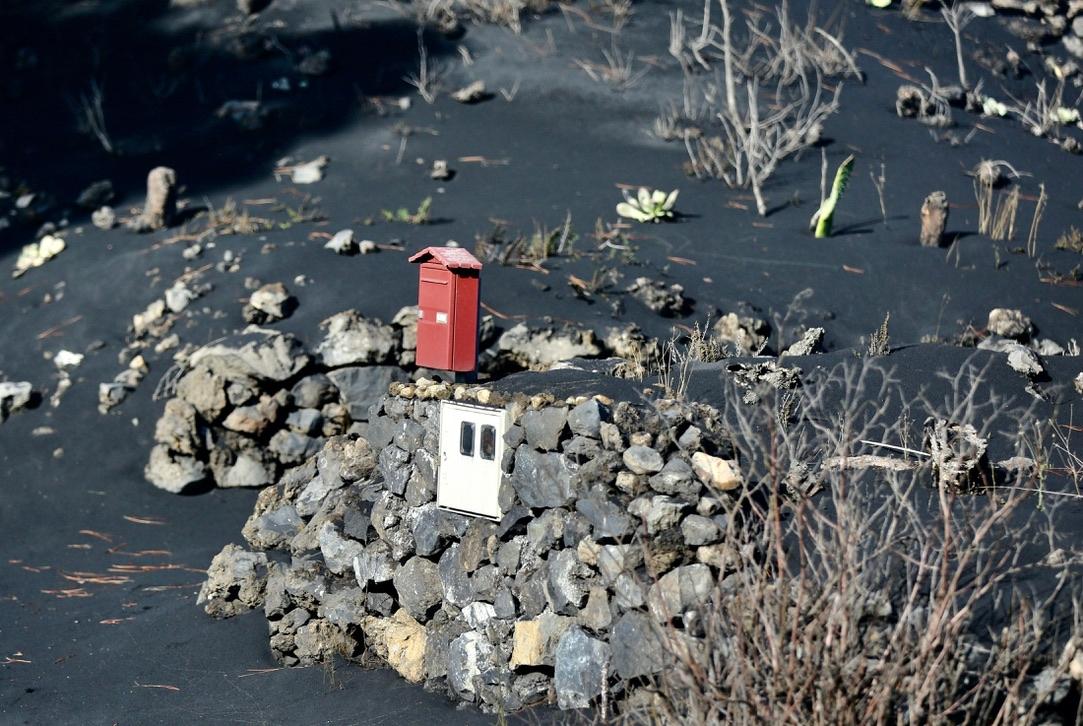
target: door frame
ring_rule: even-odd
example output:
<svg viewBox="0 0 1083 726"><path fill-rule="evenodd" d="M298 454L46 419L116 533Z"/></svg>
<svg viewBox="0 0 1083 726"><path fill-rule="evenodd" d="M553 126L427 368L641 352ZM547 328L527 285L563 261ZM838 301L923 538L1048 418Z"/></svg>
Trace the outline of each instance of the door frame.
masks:
<svg viewBox="0 0 1083 726"><path fill-rule="evenodd" d="M502 462L505 448L504 435L510 421L506 409L456 401L441 401L439 411L439 441L437 487L437 506L442 509L467 515L499 521L503 515L499 502L499 489L503 480ZM474 423L471 454L467 457L460 453L460 431L464 422ZM459 466L475 470L466 474L477 478L468 482L452 480L454 465L450 464L452 457L469 458L470 462L459 462ZM482 457L481 442L484 426L494 426L493 458Z"/></svg>

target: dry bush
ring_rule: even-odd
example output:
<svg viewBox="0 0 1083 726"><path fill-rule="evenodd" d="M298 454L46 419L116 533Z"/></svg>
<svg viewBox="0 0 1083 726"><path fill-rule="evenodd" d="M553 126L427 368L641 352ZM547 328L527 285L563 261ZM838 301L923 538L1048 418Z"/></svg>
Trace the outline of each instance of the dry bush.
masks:
<svg viewBox="0 0 1083 726"><path fill-rule="evenodd" d="M1013 429L1019 454L1035 443L1033 433L1017 422L1035 418L982 391L986 371L969 364L949 378L950 390L943 400L904 398L892 374L868 360L842 364L793 394L765 393L757 406L742 405L740 392L732 392L722 412L747 485L735 496L720 494L727 521L722 541L710 549L724 570L705 605L664 624L657 633L674 662L627 701L621 717L628 723L732 724L1037 724L1055 713L1066 721L1079 715L1077 679L1083 671L1083 651L1077 651L1083 629L1071 556L1066 555L1055 522L1060 498L1034 496L1041 483L1036 472L1015 474L980 495L961 495L946 486L936 488L922 452L910 447L908 422L930 414L946 420L972 422L983 437L1006 425ZM903 456L867 455L867 443L885 444Z"/></svg>
<svg viewBox="0 0 1083 726"><path fill-rule="evenodd" d="M996 240L1013 240L1020 195L1019 187L1014 187L1008 192L994 192L994 183L987 177L975 176L974 183L975 196L978 209L978 230L980 234L987 235Z"/></svg>
<svg viewBox="0 0 1083 726"><path fill-rule="evenodd" d="M670 339L663 344L661 357L653 363L653 372L661 386L666 397L678 400L685 400L693 368L699 363L707 363L723 360L727 355L721 343L711 335L710 320L701 327L698 322L685 334L675 330Z"/></svg>
<svg viewBox="0 0 1083 726"><path fill-rule="evenodd" d="M633 51L623 53L618 46L614 36L609 50L601 50L605 62L601 63L582 59L574 59L574 63L586 73L593 81L607 84L615 90L623 91L637 84L650 71L650 66L642 63L636 69L636 57Z"/></svg>
<svg viewBox="0 0 1083 726"><path fill-rule="evenodd" d="M830 93L824 93L823 78L830 77L861 76L853 58L838 38L817 25L812 13L803 27L790 21L788 2L781 3L771 21L760 11L749 13L744 33L736 33L728 0L718 0L722 18L721 27L712 23L712 0L706 0L700 22L687 21L679 10L671 16L670 52L684 69L684 119L671 106L655 126L662 135L683 126L691 128L709 127L700 133L681 133L689 157L688 168L696 177L719 178L732 188L751 188L760 214L768 212L762 188L781 162L820 140L825 119L837 110L841 81Z"/></svg>

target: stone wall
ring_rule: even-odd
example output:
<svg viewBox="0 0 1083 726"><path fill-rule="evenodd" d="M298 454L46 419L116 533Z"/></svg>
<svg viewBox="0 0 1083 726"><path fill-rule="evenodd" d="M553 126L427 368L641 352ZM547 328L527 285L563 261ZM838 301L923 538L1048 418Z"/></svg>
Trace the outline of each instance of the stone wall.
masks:
<svg viewBox="0 0 1083 726"><path fill-rule="evenodd" d="M257 326L180 356L163 414L156 426L154 446L144 476L158 488L180 493L212 483L222 487L261 487L276 482L283 472L316 454L327 437L345 434L356 424L367 421L369 408L386 392L391 381L405 382L428 372L414 366L416 343L416 307L405 307L388 324L348 309L322 322L322 339L311 353L292 335ZM520 324L498 335L491 316L484 317L481 327L481 372L485 376L532 368L547 368L554 362L577 356L595 358L617 355L648 361L657 354L658 344L645 338L634 326L615 327L600 338L591 330L570 325L533 328Z"/></svg>
<svg viewBox="0 0 1083 726"><path fill-rule="evenodd" d="M352 435L330 437L319 453L263 491L242 533L251 551L230 545L216 558L199 598L209 613L221 617L261 605L268 620L272 651L283 665L309 664L337 654L387 663L407 679L487 709L511 710L548 701L565 708L585 707L604 692L614 700L632 691L628 686L666 666L659 625L681 625L707 597L728 557L720 542L727 524L724 501L742 483L713 408L664 400L638 406L601 395L564 397L515 393L515 376L501 383L502 390L431 383L395 384ZM500 498L505 515L498 523L436 508L439 402L443 397L505 407L509 414Z"/></svg>

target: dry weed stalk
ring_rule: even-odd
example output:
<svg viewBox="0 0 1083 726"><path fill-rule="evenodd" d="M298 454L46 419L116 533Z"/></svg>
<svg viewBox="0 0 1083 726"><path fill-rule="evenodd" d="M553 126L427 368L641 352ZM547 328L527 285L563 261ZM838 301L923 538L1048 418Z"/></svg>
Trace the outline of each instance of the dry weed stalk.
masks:
<svg viewBox="0 0 1083 726"><path fill-rule="evenodd" d="M964 60L961 35L966 26L976 17L967 4L954 1L949 5L942 0L941 14L953 35L956 53L959 81L964 90L969 88Z"/></svg>
<svg viewBox="0 0 1083 726"><path fill-rule="evenodd" d="M1031 224L1028 232L1027 247L1028 256L1032 258L1037 257L1037 238L1042 216L1044 212L1048 199L1045 189L1044 182L1040 186L1040 191L1038 199L1036 202Z"/></svg>
<svg viewBox="0 0 1083 726"><path fill-rule="evenodd" d="M697 322L685 336L675 331L669 340L664 343L661 358L654 362L653 371L662 387L666 397L678 400L685 400L691 373L696 364L714 362L725 358L726 354L722 345L712 337L709 319L702 326Z"/></svg>
<svg viewBox="0 0 1083 726"><path fill-rule="evenodd" d="M93 79L90 83L88 93L80 94L77 115L79 123L84 132L93 136L99 143L104 151L109 154L115 153L115 148L106 125L103 105L104 95L102 87Z"/></svg>
<svg viewBox="0 0 1083 726"><path fill-rule="evenodd" d="M418 72L404 77L404 81L417 89L418 93L426 103L433 104L439 89L440 81L443 71L439 63L429 60L428 52L424 42L423 31L419 28L417 35L419 66ZM405 144L404 136L403 149Z"/></svg>
<svg viewBox="0 0 1083 726"><path fill-rule="evenodd" d="M991 178L987 176L976 175L974 181L975 196L978 209L978 228L980 234L986 235L995 240L1010 240L1014 238L1016 218L1020 196L1019 187L1014 187L1008 192L994 193L994 184Z"/></svg>
<svg viewBox="0 0 1083 726"><path fill-rule="evenodd" d="M947 487L932 488L930 472L920 459L865 456L854 448L861 441L899 443L892 449L907 451L908 422L930 414L952 421L973 421L984 430L1016 415L993 397L981 401L978 390L985 371L968 364L953 379L953 389L940 404L919 398L920 416L915 416L891 372L867 361L840 365L797 393L790 421L779 422L780 391L755 406L742 405L739 392L731 392L723 412L747 487L724 504L727 526L715 550L723 572L704 606L660 627L656 634L675 661L655 678L656 696L624 714L629 723L849 725L868 724L1005 724L1042 722L1054 691L1072 682L1069 671L1083 626L1071 575L1072 557L1056 554L1062 542L1055 525L1057 506L1035 507L1033 475L1020 475L992 496L959 496ZM1041 592L1022 583L1036 569L1049 573ZM804 496L812 487L822 492L814 499Z"/></svg>
<svg viewBox="0 0 1083 726"><path fill-rule="evenodd" d="M650 66L644 65L636 70L636 56L632 50L625 54L620 50L614 37L610 50L603 49L602 53L605 63L599 63L575 58L574 63L584 71L593 81L604 83L619 91L623 91L637 84L650 70Z"/></svg>
<svg viewBox="0 0 1083 726"><path fill-rule="evenodd" d="M711 0L706 0L698 35L692 38L682 12L671 15L670 53L681 63L685 77L685 106L705 108L704 116L717 124L720 135L683 133L691 173L698 177L720 178L730 187L751 188L761 217L768 213L763 187L781 161L818 141L825 119L837 110L842 84L837 84L830 96L823 93L822 78L829 76L859 75L856 64L839 39L816 25L813 14L803 28L790 21L788 2L783 2L776 11L777 28L761 24L757 14L747 22L747 33L736 39L728 0L718 0L722 15L721 28L711 23ZM714 71L717 64L721 67L722 80L695 82L695 70ZM680 127L675 118L666 118L659 127L663 134ZM701 103L689 103L690 91L703 99ZM761 98L762 90L770 99Z"/></svg>

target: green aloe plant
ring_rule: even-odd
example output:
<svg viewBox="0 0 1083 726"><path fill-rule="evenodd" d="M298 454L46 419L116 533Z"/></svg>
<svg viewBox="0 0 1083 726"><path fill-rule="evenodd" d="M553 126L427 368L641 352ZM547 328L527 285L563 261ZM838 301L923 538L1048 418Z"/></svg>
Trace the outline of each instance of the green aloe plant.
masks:
<svg viewBox="0 0 1083 726"><path fill-rule="evenodd" d="M644 187L640 187L635 198L627 191L623 192L625 201L617 205L616 210L620 216L630 218L642 223L652 222L656 223L665 219L672 219L674 215L673 209L678 195L679 190L674 190L668 194L660 190L650 190Z"/></svg>
<svg viewBox="0 0 1083 726"><path fill-rule="evenodd" d="M844 193L854 166L855 159L853 155L849 155L839 166L836 173L830 194L822 203L820 207L810 220L810 229L815 229L815 238L825 238L831 235L834 210L837 203Z"/></svg>

